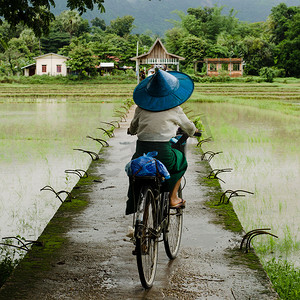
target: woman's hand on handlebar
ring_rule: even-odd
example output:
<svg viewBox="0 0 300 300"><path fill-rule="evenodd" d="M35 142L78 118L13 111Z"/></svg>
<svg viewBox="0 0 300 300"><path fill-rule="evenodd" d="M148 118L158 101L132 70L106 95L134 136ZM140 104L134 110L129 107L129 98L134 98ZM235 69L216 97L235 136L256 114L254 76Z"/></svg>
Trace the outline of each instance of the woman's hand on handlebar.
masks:
<svg viewBox="0 0 300 300"><path fill-rule="evenodd" d="M127 134L130 135L135 135L130 132L130 128L127 129Z"/></svg>
<svg viewBox="0 0 300 300"><path fill-rule="evenodd" d="M202 133L202 132L197 129L196 128L196 132L195 130L194 136L199 137L201 137Z"/></svg>

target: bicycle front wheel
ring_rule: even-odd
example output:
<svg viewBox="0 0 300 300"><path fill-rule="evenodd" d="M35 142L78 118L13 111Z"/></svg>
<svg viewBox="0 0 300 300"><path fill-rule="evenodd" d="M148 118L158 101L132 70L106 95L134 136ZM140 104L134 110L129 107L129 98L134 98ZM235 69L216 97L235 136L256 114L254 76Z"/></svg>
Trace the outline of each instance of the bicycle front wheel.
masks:
<svg viewBox="0 0 300 300"><path fill-rule="evenodd" d="M183 222L183 209L181 208L174 209L170 208L168 208L168 224L165 229L163 233L163 237L165 249L167 255L170 259L174 259L177 257L179 250L181 241ZM182 198L182 194L180 189L179 192L179 197Z"/></svg>
<svg viewBox="0 0 300 300"><path fill-rule="evenodd" d="M157 213L156 208L154 197L151 188L147 187L141 191L140 200L144 202L144 210L142 219L137 221L135 234L136 238L136 253L137 263L139 274L140 279L142 284L144 288L148 289L152 287L154 280L157 266L158 252L158 238L156 228L156 217Z"/></svg>

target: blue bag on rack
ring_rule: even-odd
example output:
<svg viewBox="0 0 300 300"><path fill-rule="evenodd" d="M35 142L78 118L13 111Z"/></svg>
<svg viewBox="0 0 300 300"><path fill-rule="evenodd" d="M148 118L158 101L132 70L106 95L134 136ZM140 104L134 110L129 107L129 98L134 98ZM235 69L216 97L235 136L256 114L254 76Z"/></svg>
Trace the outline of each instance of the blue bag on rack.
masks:
<svg viewBox="0 0 300 300"><path fill-rule="evenodd" d="M126 165L125 170L128 176L157 176L162 177L162 181L163 181L170 178L170 175L167 169L164 165L163 163L153 157L157 156L158 152L154 151L153 152L149 152L131 161Z"/></svg>

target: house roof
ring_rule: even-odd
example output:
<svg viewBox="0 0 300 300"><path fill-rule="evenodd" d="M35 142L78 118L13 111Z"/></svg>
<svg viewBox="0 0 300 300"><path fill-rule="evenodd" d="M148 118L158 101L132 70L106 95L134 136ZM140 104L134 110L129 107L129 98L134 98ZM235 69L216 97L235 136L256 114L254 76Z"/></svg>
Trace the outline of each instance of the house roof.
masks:
<svg viewBox="0 0 300 300"><path fill-rule="evenodd" d="M204 62L207 63L241 63L243 62L243 58L204 58Z"/></svg>
<svg viewBox="0 0 300 300"><path fill-rule="evenodd" d="M43 58L41 57L50 56L56 56L68 59L70 58L59 54L53 53L46 53L48 54L44 54L37 57L34 57L34 59Z"/></svg>
<svg viewBox="0 0 300 300"><path fill-rule="evenodd" d="M106 62L101 62L100 65L100 67L114 67L114 63Z"/></svg>
<svg viewBox="0 0 300 300"><path fill-rule="evenodd" d="M160 45L163 49L166 54L171 56L175 58L178 58L180 60L185 60L185 58L174 54L169 53L164 46L159 38L158 37L148 52L138 56L130 58L132 59L130 60L135 60L143 58L151 54L151 53L157 44L161 44Z"/></svg>
<svg viewBox="0 0 300 300"><path fill-rule="evenodd" d="M36 65L36 63L32 63L32 64L27 65L21 68L21 69L25 69L30 67Z"/></svg>
<svg viewBox="0 0 300 300"><path fill-rule="evenodd" d="M120 62L120 58L116 56L108 55L107 54L107 58L110 59L114 60L116 62Z"/></svg>
<svg viewBox="0 0 300 300"><path fill-rule="evenodd" d="M95 67L97 68L114 68L114 63L110 62L102 62L97 66Z"/></svg>

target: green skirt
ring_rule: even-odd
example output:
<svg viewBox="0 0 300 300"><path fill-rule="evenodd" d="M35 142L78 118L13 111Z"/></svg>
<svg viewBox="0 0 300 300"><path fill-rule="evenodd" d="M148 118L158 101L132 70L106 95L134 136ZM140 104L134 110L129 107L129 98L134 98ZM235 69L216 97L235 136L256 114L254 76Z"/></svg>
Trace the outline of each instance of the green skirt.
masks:
<svg viewBox="0 0 300 300"><path fill-rule="evenodd" d="M181 151L172 148L170 142L151 142L137 141L136 147L136 151L132 158L133 159L153 151L157 151L159 153L155 158L162 162L168 170L171 178L165 181L164 188L165 191L172 191L176 183L184 174L187 168L187 161L185 155ZM135 212L134 206L136 206L133 199L137 199L138 188L133 190L130 183L128 193L128 199L126 207L126 214L130 214Z"/></svg>

